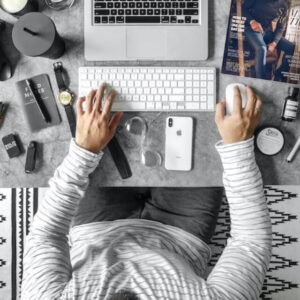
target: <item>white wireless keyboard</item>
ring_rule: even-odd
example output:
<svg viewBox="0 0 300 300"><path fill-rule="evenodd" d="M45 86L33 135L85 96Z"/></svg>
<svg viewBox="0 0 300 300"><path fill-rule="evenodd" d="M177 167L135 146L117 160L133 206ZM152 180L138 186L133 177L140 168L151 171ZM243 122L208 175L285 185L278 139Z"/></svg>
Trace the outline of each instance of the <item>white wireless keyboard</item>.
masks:
<svg viewBox="0 0 300 300"><path fill-rule="evenodd" d="M108 89L113 89L118 93L113 106L113 111L214 111L216 103L216 68L210 68L154 67L81 67L79 70L79 97L85 96L93 89L97 89L101 83L107 83Z"/></svg>

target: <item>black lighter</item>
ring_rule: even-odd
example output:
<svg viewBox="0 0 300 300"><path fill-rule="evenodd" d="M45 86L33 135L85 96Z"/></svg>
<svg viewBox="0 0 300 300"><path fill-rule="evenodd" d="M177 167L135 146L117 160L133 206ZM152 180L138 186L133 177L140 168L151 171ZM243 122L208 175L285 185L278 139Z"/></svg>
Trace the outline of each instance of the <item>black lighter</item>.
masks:
<svg viewBox="0 0 300 300"><path fill-rule="evenodd" d="M35 170L36 158L37 147L37 143L33 141L31 141L28 146L27 153L25 168L25 172L28 173L30 173L34 171Z"/></svg>
<svg viewBox="0 0 300 300"><path fill-rule="evenodd" d="M11 158L17 157L22 154L22 150L19 145L17 137L13 134L10 134L2 138L2 140L6 151L10 159Z"/></svg>

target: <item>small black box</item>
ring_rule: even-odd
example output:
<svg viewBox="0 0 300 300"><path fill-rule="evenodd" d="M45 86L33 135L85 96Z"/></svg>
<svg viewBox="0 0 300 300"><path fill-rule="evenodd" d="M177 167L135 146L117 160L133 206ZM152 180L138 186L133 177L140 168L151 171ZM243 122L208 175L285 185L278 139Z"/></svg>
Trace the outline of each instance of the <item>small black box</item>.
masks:
<svg viewBox="0 0 300 300"><path fill-rule="evenodd" d="M9 158L13 158L18 156L21 154L21 150L18 144L18 142L15 136L16 135L11 134L2 138L3 143L6 150L8 154Z"/></svg>

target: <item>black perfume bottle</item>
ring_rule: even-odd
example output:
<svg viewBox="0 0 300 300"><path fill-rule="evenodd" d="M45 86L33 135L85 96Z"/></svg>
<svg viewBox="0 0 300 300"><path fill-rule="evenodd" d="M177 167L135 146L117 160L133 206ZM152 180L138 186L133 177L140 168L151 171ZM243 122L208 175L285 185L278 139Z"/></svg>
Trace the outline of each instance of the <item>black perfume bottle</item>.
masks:
<svg viewBox="0 0 300 300"><path fill-rule="evenodd" d="M298 97L300 90L299 88L290 87L289 89L289 93L288 97L285 98L284 106L282 111L282 115L281 116L282 120L289 122L292 122L297 119L298 108L299 106L299 101Z"/></svg>

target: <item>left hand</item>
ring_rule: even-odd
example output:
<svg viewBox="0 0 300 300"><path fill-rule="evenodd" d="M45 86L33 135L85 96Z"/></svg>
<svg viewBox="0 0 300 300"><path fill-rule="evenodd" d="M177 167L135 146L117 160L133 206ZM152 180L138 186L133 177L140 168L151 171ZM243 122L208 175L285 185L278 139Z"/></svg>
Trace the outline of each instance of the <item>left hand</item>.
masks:
<svg viewBox="0 0 300 300"><path fill-rule="evenodd" d="M114 92L109 93L104 106L102 109L102 102L104 97L105 87L103 83L97 91L91 91L87 97L83 97L78 101L77 106L78 117L76 135L76 144L80 147L96 154L103 150L113 137L123 114L122 112L116 112L110 120L110 115L112 106L116 93ZM82 107L84 101L86 105L84 111Z"/></svg>
<svg viewBox="0 0 300 300"><path fill-rule="evenodd" d="M272 53L274 53L276 49L277 44L275 43L277 42L273 42L269 44L268 45L268 51Z"/></svg>

